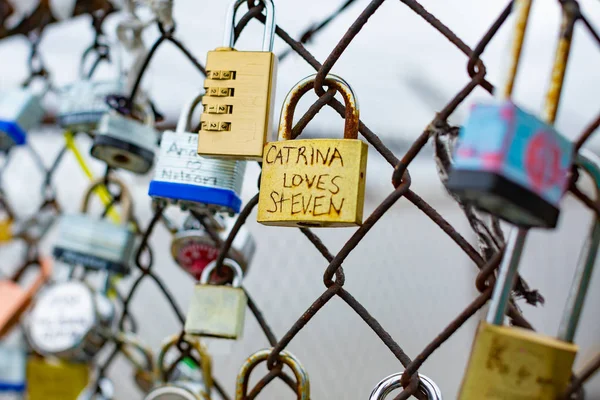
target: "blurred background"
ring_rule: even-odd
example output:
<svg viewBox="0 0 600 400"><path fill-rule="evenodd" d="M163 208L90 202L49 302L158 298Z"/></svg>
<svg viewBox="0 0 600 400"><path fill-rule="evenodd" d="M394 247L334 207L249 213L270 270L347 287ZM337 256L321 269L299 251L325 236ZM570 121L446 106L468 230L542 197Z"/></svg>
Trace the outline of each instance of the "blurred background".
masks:
<svg viewBox="0 0 600 400"><path fill-rule="evenodd" d="M360 301L411 357L415 356L478 295L474 283L478 269L440 229L408 201L401 199L392 207L344 262L346 289ZM465 56L400 1L387 0L371 18L331 70L345 79L357 93L362 119L399 158L444 105L468 82ZM312 399L366 399L376 382L403 367L370 329L343 301L335 298L323 308L288 346L309 371ZM257 241L257 250L244 284L280 338L323 291L322 274L328 263L298 230L258 225L255 210L245 225ZM532 232L526 247L520 273L547 301L536 309L521 302L525 317L541 332L555 336L579 251L593 216L569 195L565 197L557 230ZM582 27L577 27L556 127L565 135L574 139L597 114L600 79L600 48ZM548 83L560 20L558 2L540 1L534 3L515 95L516 101L531 112L541 112ZM184 103L202 90L204 78L172 44L162 44L143 79L143 87L170 124L175 122ZM48 26L43 35L39 50L57 88L77 80L80 56L94 39L89 16L81 16ZM174 0L176 35L203 64L206 52L221 45L228 1ZM422 5L450 28L472 48L508 3L500 0L421 1ZM455 398L465 367L478 319L484 315L485 309L470 320L428 359L419 371L435 380L446 398ZM146 280L133 299L131 309L139 323L139 336L157 351L163 338L180 331L179 323L151 280ZM31 215L41 200L42 175L26 148L17 148L2 175L3 187L19 215ZM440 184L429 145L410 166L412 189L438 210L454 226L476 246L465 217ZM208 340L215 376L226 386L228 394L234 393L235 377L246 356L269 345L253 317L248 312L243 339L232 343ZM154 267L176 297L179 307L187 311L195 282L175 264L170 254L171 233L159 225L149 240L154 251ZM277 24L297 39L311 25L340 7L339 1L275 0ZM600 301L600 274L596 271L576 339L580 347L575 367L583 366L600 348L600 315L595 307ZM28 42L22 35L0 39L0 91L15 87L27 77ZM58 199L66 211L77 212L87 180L69 153L60 165L54 180ZM356 0L306 47L322 63L369 1ZM379 154L369 152L365 217L392 191L391 168ZM282 100L297 81L314 72L296 53L279 63L275 118L277 122ZM511 23L505 25L483 54L488 80L497 85L502 77ZM152 172L143 177L118 170L134 192L136 218L146 227L151 215L151 202L147 192ZM49 166L64 143L61 130L48 126L30 134L30 143ZM344 123L336 112L326 106L305 130L306 137L341 137ZM109 371L118 399L141 398L133 382L130 364L120 357ZM316 232L334 254L349 239L355 229L321 229ZM260 47L263 26L253 20L243 33L236 47L243 50ZM1 271L7 273L16 266L22 250L17 243L0 248ZM256 194L259 170L256 163L249 163L243 189L244 202ZM89 156L90 138L80 134L75 139L98 177L104 173L105 164ZM457 125L464 119L466 109L474 100L490 98L486 92L478 88L449 120ZM600 1L580 0L582 10L600 27ZM261 398L293 398L280 382L275 382L265 390ZM600 376L586 384L588 399L600 399ZM103 27L107 35L115 40L115 27L122 14L111 14ZM37 0L14 1L16 12L25 15L37 6ZM310 91L299 104L297 116L307 109L317 97ZM154 25L143 33L148 48L160 34ZM43 250L49 255L57 232L51 231L44 241ZM600 138L594 138L586 145L597 153L600 149ZM275 53L286 50L287 44L275 38ZM110 77L114 72L108 67L100 70L98 77ZM57 9L68 8L70 0L53 2ZM124 293L133 279L125 277L120 284ZM182 219L181 212L169 208L171 218ZM49 95L48 111L55 106ZM262 376L263 365L254 374Z"/></svg>

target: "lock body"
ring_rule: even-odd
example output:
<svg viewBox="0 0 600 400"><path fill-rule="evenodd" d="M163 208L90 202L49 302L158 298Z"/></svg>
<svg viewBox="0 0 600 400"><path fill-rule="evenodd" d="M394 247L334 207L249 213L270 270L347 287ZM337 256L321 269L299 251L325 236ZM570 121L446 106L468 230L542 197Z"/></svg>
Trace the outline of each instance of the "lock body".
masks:
<svg viewBox="0 0 600 400"><path fill-rule="evenodd" d="M201 157L197 154L198 140L198 134L179 132L165 131L162 136L159 156L155 169L154 179L150 183L148 195L157 198L162 198L177 202L192 207L199 206L210 209L216 212L221 211L232 214L239 212L241 204L241 192L246 165L244 161L224 160Z"/></svg>
<svg viewBox="0 0 600 400"><path fill-rule="evenodd" d="M73 265L81 265L89 269L105 270L121 274L128 274L130 269L130 261L133 253L135 237L133 232L123 225L116 225L107 220L102 220L86 215L68 215L62 216L59 225L58 238L52 254L60 261Z"/></svg>
<svg viewBox="0 0 600 400"><path fill-rule="evenodd" d="M200 284L195 287L189 310L185 324L185 332L190 334L221 338L234 339L241 337L243 330L247 298L243 290L238 287L231 287L222 285Z"/></svg>
<svg viewBox="0 0 600 400"><path fill-rule="evenodd" d="M265 51L237 51L228 47L221 47L207 54L207 78L204 84L206 92L202 100L205 109L202 114L198 142L198 154L203 156L252 160L261 161L265 143L275 139L271 130L276 77L277 59L274 53Z"/></svg>
<svg viewBox="0 0 600 400"><path fill-rule="evenodd" d="M552 228L556 226L559 213L559 203L567 183L568 170L572 160L572 144L551 127L532 115L525 112L509 101L496 104L478 104L474 106L467 121L460 131L459 142L454 158L454 164L447 183L447 188L462 199L472 202L480 208L518 226Z"/></svg>
<svg viewBox="0 0 600 400"><path fill-rule="evenodd" d="M171 254L176 263L192 276L196 280L200 280L201 275L208 264L216 260L221 249L199 223L199 226L189 227L180 232L175 235L171 244ZM240 266L245 277L256 250L256 243L250 232L243 225L234 240L227 256L237 262ZM224 242L229 234L235 223L234 219L225 219L225 229L218 234ZM223 281L229 281L233 278L232 271L227 267ZM221 277L215 273L210 281L219 281Z"/></svg>
<svg viewBox="0 0 600 400"><path fill-rule="evenodd" d="M108 112L101 117L91 150L91 155L103 161L112 168L121 168L135 173L142 174L148 172L154 160L154 149L157 138L157 133L153 127L133 119L127 118L115 112Z"/></svg>
<svg viewBox="0 0 600 400"><path fill-rule="evenodd" d="M111 110L106 101L108 95L122 94L124 90L124 82L119 79L115 80L98 81L90 80L82 80L67 87L61 97L57 119L58 124L65 129L75 132L93 132L104 114Z"/></svg>
<svg viewBox="0 0 600 400"><path fill-rule="evenodd" d="M14 335L10 335L6 338L0 341L0 399L3 393L10 393L19 394L24 393L26 385L26 377L25 373L26 363L26 351L22 337L19 333Z"/></svg>
<svg viewBox="0 0 600 400"><path fill-rule="evenodd" d="M21 145L26 143L26 135L28 131L39 125L44 115L44 111L41 98L30 91L26 89L18 89L0 94L0 131L2 138L0 144L3 150L6 150L14 145Z"/></svg>
<svg viewBox="0 0 600 400"><path fill-rule="evenodd" d="M173 382L175 383L165 384L154 389L144 397L144 400L210 400L210 398L203 389L202 384L196 384L192 382Z"/></svg>
<svg viewBox="0 0 600 400"><path fill-rule="evenodd" d="M75 400L86 388L90 380L90 368L88 364L45 359L41 357L33 356L29 356L27 363L27 400Z"/></svg>
<svg viewBox="0 0 600 400"><path fill-rule="evenodd" d="M257 222L267 225L310 227L337 227L358 225L362 224L368 149L366 144L358 139L308 139L304 140L288 140L268 143L265 147L259 199Z"/></svg>
<svg viewBox="0 0 600 400"><path fill-rule="evenodd" d="M39 354L52 356L71 361L88 361L96 355L106 342L106 336L102 330L109 329L114 318L114 308L108 299L103 295L94 291L82 282L78 281L70 281L54 285L50 287L40 295L31 311L27 324L26 333L31 345Z"/></svg>
<svg viewBox="0 0 600 400"><path fill-rule="evenodd" d="M520 328L494 325L483 322L479 326L459 396L460 400L474 400L520 398L547 400L553 400L567 388L577 350L576 345Z"/></svg>
<svg viewBox="0 0 600 400"><path fill-rule="evenodd" d="M0 220L0 243L9 242L13 237L13 221L10 217L6 217L1 219Z"/></svg>
<svg viewBox="0 0 600 400"><path fill-rule="evenodd" d="M7 333L18 321L21 316L27 309L31 302L31 297L21 286L14 282L9 280L0 280L0 337Z"/></svg>

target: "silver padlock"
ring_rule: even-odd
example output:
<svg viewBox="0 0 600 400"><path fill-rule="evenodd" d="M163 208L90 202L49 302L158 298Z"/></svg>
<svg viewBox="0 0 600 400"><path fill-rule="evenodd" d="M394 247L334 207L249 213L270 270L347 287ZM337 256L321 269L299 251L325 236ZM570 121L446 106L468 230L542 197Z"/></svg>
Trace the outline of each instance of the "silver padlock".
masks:
<svg viewBox="0 0 600 400"><path fill-rule="evenodd" d="M121 225L117 225L106 219L99 219L90 215L86 214L91 197L96 187L104 184L104 179L99 179L93 182L86 193L81 210L82 214L72 215L63 215L59 221L58 237L53 250L53 254L56 259L71 265L81 265L88 269L113 271L118 274L128 274L135 244L135 235L128 225L132 215L132 199L126 185L115 177L111 175L108 179L121 187L121 201L123 213Z"/></svg>
<svg viewBox="0 0 600 400"><path fill-rule="evenodd" d="M241 286L243 275L242 270L238 263L231 259L225 259L223 265L235 271L232 286L210 284L209 279L216 266L215 260L207 266L202 273L200 282L195 288L185 323L185 333L196 335L229 339L237 339L242 336L246 311L247 297Z"/></svg>
<svg viewBox="0 0 600 400"><path fill-rule="evenodd" d="M101 349L107 341L110 333L110 329L115 316L114 304L110 301L106 295L111 274L106 272L104 290L97 291L82 281L70 281L58 283L47 287L36 299L25 324L25 329L28 340L32 348L38 353L45 356L52 356L71 361L86 362L92 359Z"/></svg>
<svg viewBox="0 0 600 400"><path fill-rule="evenodd" d="M175 234L171 243L171 254L176 263L192 276L196 280L200 280L202 272L208 264L216 260L219 254L220 248L197 220L197 219L190 215L184 222L183 229ZM236 261L240 266L245 277L256 250L256 243L250 232L243 225L235 238L230 249L228 257ZM219 231L219 235L221 240L225 241L229 234L235 223L235 218L223 218L224 230ZM233 271L229 269L226 270L231 273L223 277L225 281L231 281L233 278ZM213 277L215 280L220 277Z"/></svg>
<svg viewBox="0 0 600 400"><path fill-rule="evenodd" d="M22 145L26 143L26 136L29 131L39 125L44 115L44 109L42 103L43 94L37 94L28 88L22 88L0 93L0 150L5 151L16 145Z"/></svg>
<svg viewBox="0 0 600 400"><path fill-rule="evenodd" d="M143 110L145 117L144 122L126 117L114 110L104 114L101 119L90 152L92 156L103 161L110 167L123 169L140 174L148 172L152 166L154 159L154 153L157 141L157 133L154 127L154 113L148 104Z"/></svg>
<svg viewBox="0 0 600 400"><path fill-rule="evenodd" d="M19 396L25 393L26 386L26 357L27 357L25 344L21 330L17 330L0 341L0 398L10 395Z"/></svg>
<svg viewBox="0 0 600 400"><path fill-rule="evenodd" d="M179 340L179 334L169 339L162 347L157 359L159 374L159 379L155 388L147 394L144 400L211 400L210 396L212 387L212 361L206 349L198 339L186 336L185 340L195 351L199 357L200 369L192 362L185 359L178 362L173 369L173 373L169 374L167 373L170 367L166 362L166 354Z"/></svg>
<svg viewBox="0 0 600 400"><path fill-rule="evenodd" d="M85 132L92 133L97 127L103 115L111 110L106 101L106 96L117 94L122 94L124 91L125 82L121 79L99 81L93 80L82 80L74 83L66 87L63 91L59 105L59 111L57 117L57 121L60 126L65 129L74 132Z"/></svg>
<svg viewBox="0 0 600 400"><path fill-rule="evenodd" d="M402 388L401 379L403 372L399 372L386 377L377 384L369 396L369 400L383 400L394 390ZM422 394L427 396L427 400L442 400L442 395L440 390L433 380L424 375L419 374L420 382L419 389Z"/></svg>
<svg viewBox="0 0 600 400"><path fill-rule="evenodd" d="M155 169L154 177L150 184L148 194L153 197L179 203L184 207L200 209L207 209L213 212L225 212L231 215L239 212L241 205L241 191L247 162L200 157L197 153L198 134L190 132L190 121L194 108L202 101L202 94L192 100L182 111L175 132L165 131L162 135L159 157Z"/></svg>

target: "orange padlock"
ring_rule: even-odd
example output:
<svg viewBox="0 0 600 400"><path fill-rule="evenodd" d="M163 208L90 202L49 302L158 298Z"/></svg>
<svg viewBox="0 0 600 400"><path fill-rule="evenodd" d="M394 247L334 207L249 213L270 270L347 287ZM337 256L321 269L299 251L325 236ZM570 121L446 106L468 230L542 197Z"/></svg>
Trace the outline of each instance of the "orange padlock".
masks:
<svg viewBox="0 0 600 400"><path fill-rule="evenodd" d="M52 272L52 260L47 257L40 257L35 263L27 263L16 273L14 279L0 279L0 338L10 331L18 322L21 316L26 310L31 303L34 296L47 281L50 277ZM25 269L35 264L39 264L39 272L37 276L30 286L26 289L20 286L17 282L19 276L21 276Z"/></svg>

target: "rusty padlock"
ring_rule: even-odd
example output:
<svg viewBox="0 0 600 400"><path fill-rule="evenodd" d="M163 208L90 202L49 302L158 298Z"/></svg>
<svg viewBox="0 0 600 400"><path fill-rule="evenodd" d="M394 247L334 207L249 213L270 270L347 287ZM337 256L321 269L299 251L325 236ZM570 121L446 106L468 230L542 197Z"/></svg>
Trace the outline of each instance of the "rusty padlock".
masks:
<svg viewBox="0 0 600 400"><path fill-rule="evenodd" d="M37 261L39 268L39 272L32 284L26 289L22 287L13 280L3 279L0 280L0 338L10 331L18 322L20 318L30 305L34 296L48 280L52 273L52 259L45 257L40 257ZM21 268L23 270L32 266L28 263ZM18 271L19 276L21 271Z"/></svg>
<svg viewBox="0 0 600 400"><path fill-rule="evenodd" d="M243 365L238 374L236 382L236 389L235 400L246 400L249 380L250 375L253 370L258 364L267 360L273 349L263 349L249 356ZM306 370L295 356L289 352L284 350L279 353L279 360L292 369L296 379L296 386L297 400L310 400L310 386L308 374Z"/></svg>
<svg viewBox="0 0 600 400"><path fill-rule="evenodd" d="M301 96L313 88L316 73L299 81L285 99L280 119L279 132L279 141L267 143L264 150L259 197L257 222L267 225L310 227L340 227L362 225L368 147L362 140L358 139L359 113L355 95L349 85L340 76L328 75L325 80L325 85L336 88L344 97L346 107L344 139L317 139L291 140L294 109Z"/></svg>

